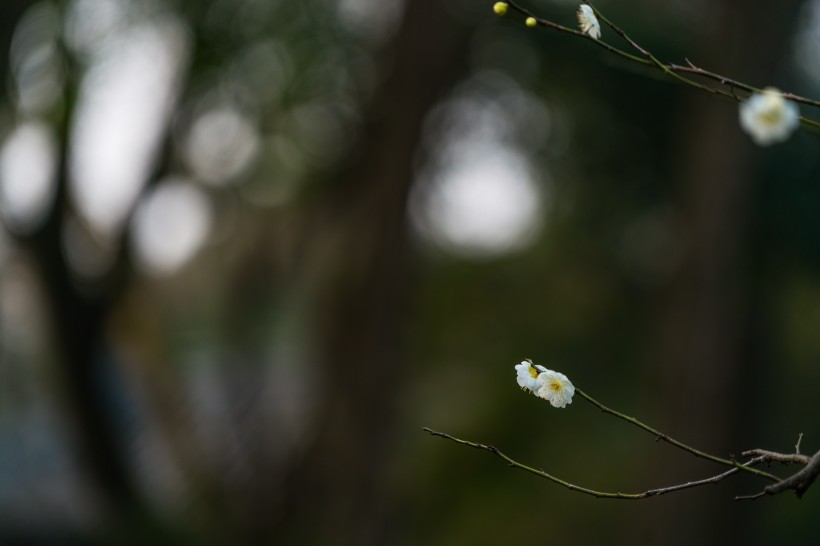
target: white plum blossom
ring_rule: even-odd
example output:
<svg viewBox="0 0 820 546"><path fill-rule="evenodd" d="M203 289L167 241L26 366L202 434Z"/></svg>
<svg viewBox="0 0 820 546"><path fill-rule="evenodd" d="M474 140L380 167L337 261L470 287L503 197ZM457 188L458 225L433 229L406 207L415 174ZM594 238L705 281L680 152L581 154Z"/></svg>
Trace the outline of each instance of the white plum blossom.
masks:
<svg viewBox="0 0 820 546"><path fill-rule="evenodd" d="M530 360L525 360L515 366L517 373L517 384L523 389L528 390L534 393L540 386L537 380L540 373L548 371L545 367L538 365L534 365Z"/></svg>
<svg viewBox="0 0 820 546"><path fill-rule="evenodd" d="M567 404L571 404L573 396L575 392L575 388L570 381L564 374L550 370L546 370L538 375L537 380L539 387L535 393L538 397L546 399L553 407L560 408L564 408Z"/></svg>
<svg viewBox="0 0 820 546"><path fill-rule="evenodd" d="M583 33L597 40L601 38L601 29L597 18L594 12L590 6L586 4L579 5L577 12L577 17L580 29Z"/></svg>
<svg viewBox="0 0 820 546"><path fill-rule="evenodd" d="M523 390L527 390L539 397L549 401L553 407L562 408L571 403L576 389L564 374L551 370L539 365L535 365L529 360L525 360L515 366L517 374L517 383Z"/></svg>
<svg viewBox="0 0 820 546"><path fill-rule="evenodd" d="M777 89L769 87L760 92L754 94L740 105L740 122L742 129L751 136L755 143L762 147L787 140L799 125L800 121L798 106L793 102L786 100Z"/></svg>

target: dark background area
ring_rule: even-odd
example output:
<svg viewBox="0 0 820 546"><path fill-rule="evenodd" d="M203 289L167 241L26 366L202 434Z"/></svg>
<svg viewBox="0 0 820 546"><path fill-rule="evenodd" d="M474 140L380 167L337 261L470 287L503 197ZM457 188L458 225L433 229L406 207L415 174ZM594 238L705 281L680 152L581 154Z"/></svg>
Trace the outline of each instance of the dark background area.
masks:
<svg viewBox="0 0 820 546"><path fill-rule="evenodd" d="M593 499L508 468L497 458L425 435L423 425L498 447L513 457L576 484L600 490L631 492L703 478L723 471L602 414L580 399L561 411L516 389L513 366L526 357L561 372L594 397L698 448L726 457L754 447L789 452L801 431L806 454L819 449L820 427L814 406L820 374L820 136L802 129L781 146L757 148L739 127L736 105L669 82L570 35L525 27L519 16L494 17L491 1L375 0L74 0L62 2L2 0L0 18L0 544L594 544L806 544L818 541L818 491L736 503L733 496L757 492L765 484L743 475L712 486L638 502ZM739 0L606 2L598 7L662 60L694 63L751 84L820 97L820 2L791 0L752 6ZM544 17L574 27L576 3L543 0L526 3ZM602 39L618 44L606 27Z"/></svg>

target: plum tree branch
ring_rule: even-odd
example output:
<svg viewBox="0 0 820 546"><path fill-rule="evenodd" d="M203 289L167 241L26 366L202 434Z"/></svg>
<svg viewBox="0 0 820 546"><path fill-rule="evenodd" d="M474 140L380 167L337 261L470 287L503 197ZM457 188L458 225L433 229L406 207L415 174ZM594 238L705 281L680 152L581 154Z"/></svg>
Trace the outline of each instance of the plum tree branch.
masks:
<svg viewBox="0 0 820 546"><path fill-rule="evenodd" d="M740 103L748 97L738 95L735 91L740 90L747 94L761 92L762 89L698 67L686 59L687 65L661 62L657 57L626 34L621 28L614 24L590 3L584 0L593 10L598 17L641 55L635 55L586 34L580 31L537 16L516 1L507 1L510 8L526 17L532 17L538 25L589 40L613 54L634 63L657 69L667 76L679 82L704 92ZM782 92L782 96L790 101L813 107L820 107L820 101L804 97L788 92ZM820 131L820 121L800 115L801 124L816 131ZM681 75L682 74L694 75L726 87L728 90L704 84Z"/></svg>
<svg viewBox="0 0 820 546"><path fill-rule="evenodd" d="M637 493L607 492L599 491L576 485L551 475L544 471L519 463L493 446L461 439L446 433L437 431L425 427L421 429L432 435L452 441L459 444L487 451L506 461L510 466L551 481L570 490L599 498L604 498L626 500L640 500L683 490L716 483L738 472L743 469L747 469L766 460L762 455L754 458L720 474L703 479L670 486L652 489Z"/></svg>
<svg viewBox="0 0 820 546"><path fill-rule="evenodd" d="M752 456L762 456L768 461L772 461L787 464L801 464L805 465L809 463L811 458L808 456L797 453L793 454L783 454L760 449L752 449L742 453L743 457Z"/></svg>
<svg viewBox="0 0 820 546"><path fill-rule="evenodd" d="M655 436L657 440L670 444L697 457L709 460L716 463L737 468L776 482L780 480L777 476L752 468L742 465L736 461L715 456L705 452L701 451L679 441L653 428L634 418L611 409L591 397L580 389L576 388L575 392L580 396L605 413L615 416L646 431Z"/></svg>
<svg viewBox="0 0 820 546"><path fill-rule="evenodd" d="M758 494L735 497L739 500L753 500L765 495L775 495L789 490L794 491L798 498L802 498L803 494L810 488L817 478L820 473L820 451L818 451L806 462L804 467L799 471L777 483L767 486ZM790 462L802 463L805 456L798 454L782 454L757 450L752 451L759 451L765 455L758 455L769 460L791 463Z"/></svg>
<svg viewBox="0 0 820 546"><path fill-rule="evenodd" d="M487 451L506 461L510 466L551 481L568 489L599 498L606 498L634 500L647 498L705 485L713 484L739 472L746 472L774 482L753 495L736 496L734 500L753 500L766 495L775 495L792 489L799 499L813 484L820 473L820 451L809 457L798 452L802 438L802 432L795 447L795 453L787 454L760 449L753 449L742 452L741 456L749 459L742 463L735 460L718 457L694 448L674 439L634 418L605 406L575 386L574 392L604 413L610 414L650 433L659 441L663 441L690 454L731 468L723 473L703 479L645 491L637 493L605 492L579 486L554 476L542 470L520 463L493 446L465 440L424 427L425 432L463 445ZM757 464L771 462L805 465L802 469L784 479L755 468Z"/></svg>

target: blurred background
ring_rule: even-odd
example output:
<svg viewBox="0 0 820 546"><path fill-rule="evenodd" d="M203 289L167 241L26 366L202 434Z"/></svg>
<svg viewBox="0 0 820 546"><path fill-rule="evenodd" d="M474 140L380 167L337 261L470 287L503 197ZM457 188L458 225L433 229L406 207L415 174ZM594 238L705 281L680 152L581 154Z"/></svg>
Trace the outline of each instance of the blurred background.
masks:
<svg viewBox="0 0 820 546"><path fill-rule="evenodd" d="M513 366L525 357L558 370L599 400L704 450L727 456L754 447L790 452L802 431L804 453L820 448L820 426L815 409L820 373L820 136L801 130L783 145L758 149L737 125L737 106L658 79L568 35L525 27L520 16L494 17L491 0L64 0L2 0L0 18L0 544L329 544L340 545L595 544L810 543L818 539L819 491L738 503L733 496L757 492L765 484L740 476L713 486L639 502L596 500L510 469L492 456L427 436L422 425L497 446L518 460L594 490L637 491L702 478L721 471L596 411L581 399L562 411L516 389ZM740 0L602 2L601 10L662 59L692 62L741 80L820 98L820 0L786 0L755 8ZM543 16L574 27L576 2L535 0L526 4Z"/></svg>

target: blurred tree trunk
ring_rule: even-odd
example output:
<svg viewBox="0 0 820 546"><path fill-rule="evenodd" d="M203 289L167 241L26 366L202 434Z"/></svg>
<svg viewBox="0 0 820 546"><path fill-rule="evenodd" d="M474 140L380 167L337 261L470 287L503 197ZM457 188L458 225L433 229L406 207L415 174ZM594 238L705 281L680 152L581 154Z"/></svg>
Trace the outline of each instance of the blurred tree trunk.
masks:
<svg viewBox="0 0 820 546"><path fill-rule="evenodd" d="M752 447L742 433L754 413L750 395L750 343L754 337L753 296L749 290L749 254L754 245L747 239L751 196L757 191L758 178L753 170L754 155L761 152L739 128L737 106L688 90L685 118L679 130L677 185L682 193L682 222L679 228L684 255L682 265L669 288L661 340L658 405L664 412L659 417L668 432L699 447L724 456ZM787 62L789 33L799 2L795 0L753 8L741 0L725 0L708 8L717 21L701 38L699 49L689 58L700 65L763 87L773 81L776 68ZM732 536L731 542L744 542L751 505L742 512L725 509L732 499L712 491L676 496L654 522L653 538L668 544L706 543L703 538ZM710 468L701 462L672 455L656 478L662 485L702 477ZM754 43L742 42L754 36Z"/></svg>
<svg viewBox="0 0 820 546"><path fill-rule="evenodd" d="M129 278L130 265L126 249L122 249L110 271L104 278L84 285L76 278L68 261L62 235L70 210L67 179L68 127L67 122L60 130L62 145L56 196L50 213L38 230L29 237L20 237L17 242L34 256L48 305L60 361L58 373L65 406L71 415L79 461L93 490L105 508L116 514L137 508L139 495L124 452L116 408L119 402L117 374L106 339L107 320Z"/></svg>
<svg viewBox="0 0 820 546"><path fill-rule="evenodd" d="M425 115L451 87L463 70L468 29L451 19L438 1L416 0L407 3L402 26L391 48L394 63L379 96L372 102L357 160L327 188L315 236L324 238L317 247L326 251L317 261L329 269L320 276L328 280L322 296L321 386L324 390L312 442L307 452L295 460L287 482L277 533L282 543L356 545L390 543L383 533L386 498L380 489L391 437L396 403L401 393L405 363L402 348L402 332L411 274L405 205L413 179L413 162Z"/></svg>
<svg viewBox="0 0 820 546"><path fill-rule="evenodd" d="M63 90L65 105L57 117L55 131L59 140L58 161L53 202L46 216L32 233L15 237L19 247L32 256L44 295L58 357L57 382L62 391L57 395L69 415L76 457L86 482L102 508L116 525L123 522L123 517L153 517L144 501L127 449L127 433L123 433L123 417L127 411L126 388L117 365L117 356L108 339L108 328L112 314L117 309L133 278L128 230L111 241L113 255L108 269L97 278L82 278L71 266L69 255L73 250L65 245L64 230L76 213L69 191L69 162L71 130L78 85L82 78L82 68L69 57L66 62L67 80ZM168 156L161 155L156 170L159 174L167 168ZM167 144L160 149L168 150Z"/></svg>

